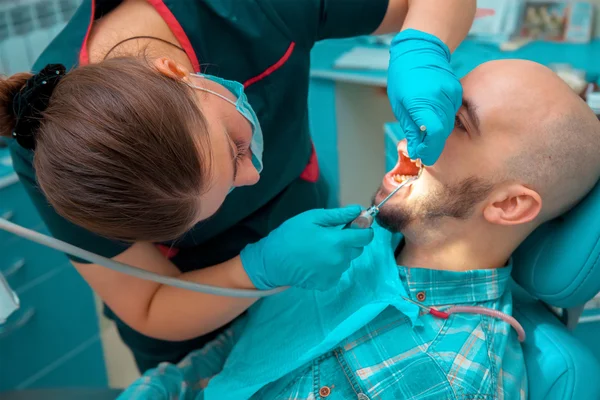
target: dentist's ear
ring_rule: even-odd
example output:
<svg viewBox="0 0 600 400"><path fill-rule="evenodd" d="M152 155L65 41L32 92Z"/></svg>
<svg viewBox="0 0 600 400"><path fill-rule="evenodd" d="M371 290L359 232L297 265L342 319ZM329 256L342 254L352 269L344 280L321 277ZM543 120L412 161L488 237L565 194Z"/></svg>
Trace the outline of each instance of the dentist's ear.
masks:
<svg viewBox="0 0 600 400"><path fill-rule="evenodd" d="M161 73L173 79L178 80L183 80L187 79L189 75L189 71L185 67L169 58L165 57L160 57L153 62L156 69Z"/></svg>
<svg viewBox="0 0 600 400"><path fill-rule="evenodd" d="M489 202L483 211L484 218L489 222L500 225L516 225L528 223L532 221L539 215L542 205L542 200L540 195L535 191L519 184L513 184L511 185L494 191L488 200Z"/></svg>

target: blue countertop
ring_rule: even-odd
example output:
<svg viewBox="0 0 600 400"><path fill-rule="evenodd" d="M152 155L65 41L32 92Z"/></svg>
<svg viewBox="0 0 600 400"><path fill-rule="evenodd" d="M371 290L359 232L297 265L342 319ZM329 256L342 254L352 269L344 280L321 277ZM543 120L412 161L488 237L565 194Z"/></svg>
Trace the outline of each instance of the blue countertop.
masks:
<svg viewBox="0 0 600 400"><path fill-rule="evenodd" d="M591 76L600 76L600 39L596 39L588 44L573 44L538 42L532 42L515 51L500 51L497 46L485 44L470 40L464 41L454 53L452 59L452 65L458 76L462 77L478 65L489 60L515 58L532 60L547 65L554 63L570 63L574 68L585 70ZM311 63L311 77L381 86L386 86L387 76L386 71L368 70L352 70L335 68L334 63L341 55L357 46L386 49L385 47L370 44L363 38L350 38L352 39L329 40L317 43L312 52Z"/></svg>

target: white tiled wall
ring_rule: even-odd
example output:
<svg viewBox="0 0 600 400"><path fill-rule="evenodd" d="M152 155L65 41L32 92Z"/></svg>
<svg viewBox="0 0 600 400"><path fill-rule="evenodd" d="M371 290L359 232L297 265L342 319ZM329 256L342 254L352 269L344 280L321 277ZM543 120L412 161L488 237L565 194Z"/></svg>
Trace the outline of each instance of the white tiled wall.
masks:
<svg viewBox="0 0 600 400"><path fill-rule="evenodd" d="M9 1L0 1L0 74L6 75L29 70L36 59L51 40L60 31L79 5L81 0L13 0Z"/></svg>

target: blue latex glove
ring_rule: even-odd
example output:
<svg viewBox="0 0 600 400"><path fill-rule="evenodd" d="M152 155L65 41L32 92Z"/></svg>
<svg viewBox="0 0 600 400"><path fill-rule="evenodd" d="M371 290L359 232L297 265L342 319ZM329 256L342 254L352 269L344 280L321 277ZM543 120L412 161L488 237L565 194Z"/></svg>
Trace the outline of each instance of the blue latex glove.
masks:
<svg viewBox="0 0 600 400"><path fill-rule="evenodd" d="M450 51L444 43L433 35L412 29L408 29L397 34L392 42L390 52L390 64L388 72L388 96L394 113L405 132L408 144L408 152L411 159L420 159L426 165L433 165L441 154L447 138L453 130L455 117L462 102L462 87L450 64ZM425 133L420 130L421 126L427 127Z"/></svg>
<svg viewBox="0 0 600 400"><path fill-rule="evenodd" d="M361 213L361 206L350 206L338 209L321 209L308 211L288 220L260 241L245 247L240 254L243 266L251 280L257 289L264 290L284 286L293 286L307 289L326 290L336 285L343 273L349 268L351 261L361 254L364 247L372 241L374 234L372 229L350 229L342 230L343 225L351 221Z"/></svg>

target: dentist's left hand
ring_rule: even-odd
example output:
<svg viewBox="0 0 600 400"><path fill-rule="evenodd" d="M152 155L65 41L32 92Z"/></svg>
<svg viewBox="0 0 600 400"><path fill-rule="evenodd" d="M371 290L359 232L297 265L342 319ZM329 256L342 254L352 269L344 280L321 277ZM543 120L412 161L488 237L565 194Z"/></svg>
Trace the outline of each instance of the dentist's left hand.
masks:
<svg viewBox="0 0 600 400"><path fill-rule="evenodd" d="M410 159L420 159L426 165L433 165L441 154L447 138L453 130L455 117L462 102L462 87L450 64L450 50L439 38L428 33L412 29L406 29L398 34L392 41L390 52L390 64L388 72L388 96L394 113L406 135ZM427 127L425 132L419 131L421 126Z"/></svg>
<svg viewBox="0 0 600 400"><path fill-rule="evenodd" d="M372 241L374 234L372 229L341 229L344 225L356 218L362 210L359 205L336 209L320 209L308 211L288 220L260 241L245 247L240 254L244 269L255 287L262 290L285 286L293 286L307 289L326 290L335 286L344 272L350 267L351 261L360 255L365 247Z"/></svg>

